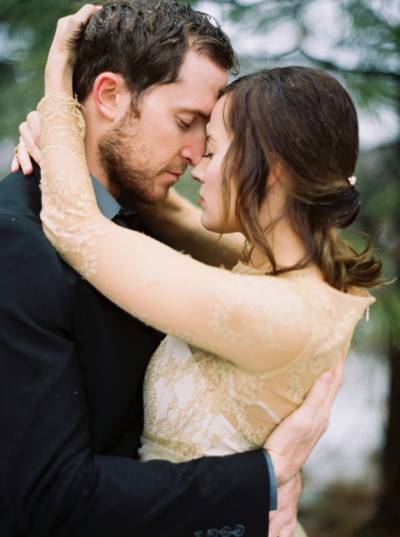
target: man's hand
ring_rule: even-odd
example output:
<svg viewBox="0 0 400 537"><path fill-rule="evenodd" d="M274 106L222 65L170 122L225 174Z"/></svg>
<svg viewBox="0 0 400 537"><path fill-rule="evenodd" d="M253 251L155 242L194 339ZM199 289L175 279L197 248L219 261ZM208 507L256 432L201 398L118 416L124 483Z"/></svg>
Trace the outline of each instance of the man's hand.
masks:
<svg viewBox="0 0 400 537"><path fill-rule="evenodd" d="M295 530L297 523L297 513L298 505L302 488L302 479L300 473L278 489L278 510L270 513L270 520L268 537L291 537Z"/></svg>
<svg viewBox="0 0 400 537"><path fill-rule="evenodd" d="M32 163L32 159L36 161L39 165L41 160L40 139L40 117L38 112L34 111L29 113L27 116L26 121L20 124L19 129L20 136L18 146L11 165L11 172L16 172L21 168L23 173L27 175L31 174L33 170Z"/></svg>
<svg viewBox="0 0 400 537"><path fill-rule="evenodd" d="M283 485L289 481L298 473L310 454L315 445L328 428L330 415L333 403L343 379L343 360L342 358L333 373L324 373L315 383L302 405L282 422L269 437L264 447L266 448L271 456L279 486Z"/></svg>

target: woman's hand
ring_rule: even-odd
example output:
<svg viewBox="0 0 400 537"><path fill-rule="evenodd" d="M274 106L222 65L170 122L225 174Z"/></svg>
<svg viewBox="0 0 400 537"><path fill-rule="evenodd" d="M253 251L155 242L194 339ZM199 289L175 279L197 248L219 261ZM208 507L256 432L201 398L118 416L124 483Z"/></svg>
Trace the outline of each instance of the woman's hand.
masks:
<svg viewBox="0 0 400 537"><path fill-rule="evenodd" d="M40 138L40 117L38 111L28 113L26 120L20 124L19 129L20 136L18 145L16 148L15 154L11 164L11 173L17 172L21 168L24 175L29 175L33 172L32 160L36 161L40 166L41 157Z"/></svg>
<svg viewBox="0 0 400 537"><path fill-rule="evenodd" d="M45 94L56 92L65 93L72 96L72 77L75 59L69 45L71 40L82 25L86 23L102 6L87 4L74 14L63 18L59 19L48 57L45 72ZM32 173L32 158L39 164L41 159L40 138L40 120L38 112L30 112L25 122L21 123L19 127L20 136L11 165L11 172L16 172L21 168L24 174L28 175Z"/></svg>
<svg viewBox="0 0 400 537"><path fill-rule="evenodd" d="M45 95L54 92L62 92L72 96L72 76L75 59L73 53L70 49L70 42L76 33L101 7L90 4L85 4L79 11L72 15L64 17L58 20L57 27L49 53L45 71Z"/></svg>

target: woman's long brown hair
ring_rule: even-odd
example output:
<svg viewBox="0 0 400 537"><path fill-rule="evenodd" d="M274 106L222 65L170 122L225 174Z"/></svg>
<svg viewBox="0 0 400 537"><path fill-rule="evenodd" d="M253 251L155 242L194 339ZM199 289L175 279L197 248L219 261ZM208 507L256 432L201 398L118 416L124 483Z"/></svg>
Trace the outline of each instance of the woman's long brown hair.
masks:
<svg viewBox="0 0 400 537"><path fill-rule="evenodd" d="M358 214L361 204L357 188L348 181L354 173L358 154L358 123L356 111L350 96L334 77L320 70L302 67L283 67L264 71L238 79L222 90L227 97L225 112L225 123L233 138L225 160L224 181L224 206L226 214L229 206L231 181L235 182L237 193L236 214L250 247L246 253L248 261L253 247L260 249L270 261L273 275L303 268L313 263L319 267L326 282L338 290L346 291L353 286L370 288L381 284L381 262L375 258L369 242L365 250L359 253L341 237L340 230L350 225ZM286 211L282 216L288 215L294 229L303 241L306 249L306 256L294 266L278 268L271 248L259 219L260 206L266 195L266 181L274 161L279 161L290 179L285 184L287 195Z"/></svg>

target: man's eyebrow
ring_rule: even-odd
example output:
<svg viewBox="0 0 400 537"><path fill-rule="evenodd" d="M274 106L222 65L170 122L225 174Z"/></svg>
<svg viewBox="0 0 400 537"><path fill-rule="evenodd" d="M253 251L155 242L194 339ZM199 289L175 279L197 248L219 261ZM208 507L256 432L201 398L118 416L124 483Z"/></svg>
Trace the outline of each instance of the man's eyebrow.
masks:
<svg viewBox="0 0 400 537"><path fill-rule="evenodd" d="M208 122L210 118L210 115L199 109L187 107L181 107L180 111L189 113L194 114L199 116L203 119Z"/></svg>

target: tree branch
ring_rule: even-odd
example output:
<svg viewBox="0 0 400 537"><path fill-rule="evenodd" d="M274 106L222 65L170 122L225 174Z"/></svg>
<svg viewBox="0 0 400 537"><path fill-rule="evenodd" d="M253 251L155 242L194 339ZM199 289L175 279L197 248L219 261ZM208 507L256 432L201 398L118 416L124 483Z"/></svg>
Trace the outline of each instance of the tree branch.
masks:
<svg viewBox="0 0 400 537"><path fill-rule="evenodd" d="M400 73L392 71L388 71L372 68L347 68L339 65L331 60L326 60L317 58L304 51L300 46L298 51L303 57L322 68L329 70L338 71L345 74L351 74L364 76L370 78L386 78L391 79L397 82L400 82Z"/></svg>
<svg viewBox="0 0 400 537"><path fill-rule="evenodd" d="M212 0L213 4L226 5L230 5L233 7L242 9L247 10L259 7L266 4L269 8L274 9L278 8L280 9L290 7L294 8L301 4L303 0L283 0L279 1L271 2L271 0L257 0L249 4L244 4L238 0Z"/></svg>

